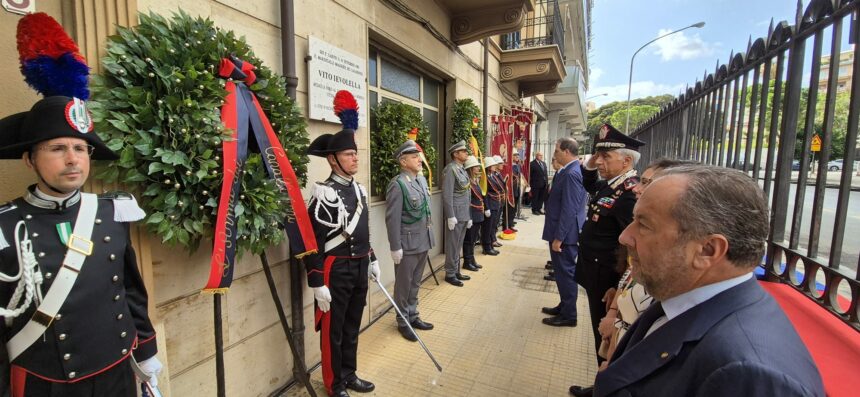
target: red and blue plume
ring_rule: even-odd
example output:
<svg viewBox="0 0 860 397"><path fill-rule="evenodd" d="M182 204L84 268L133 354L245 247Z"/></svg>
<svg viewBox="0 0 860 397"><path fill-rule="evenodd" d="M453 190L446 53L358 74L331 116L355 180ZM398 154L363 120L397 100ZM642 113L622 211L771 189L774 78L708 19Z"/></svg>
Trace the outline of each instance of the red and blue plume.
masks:
<svg viewBox="0 0 860 397"><path fill-rule="evenodd" d="M351 93L345 90L341 90L336 93L333 103L335 113L339 118L344 128L345 129L358 130L358 106L357 102Z"/></svg>
<svg viewBox="0 0 860 397"><path fill-rule="evenodd" d="M75 42L69 37L58 22L45 13L35 13L24 16L19 22L17 28L17 44L21 66L21 70L26 82L43 96L53 96L57 95L74 97L85 100L89 97L88 81L89 69Z"/></svg>

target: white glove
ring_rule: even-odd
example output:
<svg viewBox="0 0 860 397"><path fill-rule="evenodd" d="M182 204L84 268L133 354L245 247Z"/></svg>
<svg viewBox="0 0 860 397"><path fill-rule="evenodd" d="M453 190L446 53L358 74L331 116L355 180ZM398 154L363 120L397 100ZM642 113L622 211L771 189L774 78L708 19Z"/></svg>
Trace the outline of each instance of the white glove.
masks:
<svg viewBox="0 0 860 397"><path fill-rule="evenodd" d="M467 221L467 223L466 228L469 229L473 226L473 222L471 219Z"/></svg>
<svg viewBox="0 0 860 397"><path fill-rule="evenodd" d="M491 212L490 210L486 210L485 209L484 214L486 217L490 217L491 216Z"/></svg>
<svg viewBox="0 0 860 397"><path fill-rule="evenodd" d="M314 296L317 302L318 306L322 312L328 312L330 309L330 303L332 299L330 291L327 286L322 286L313 288L314 292Z"/></svg>
<svg viewBox="0 0 860 397"><path fill-rule="evenodd" d="M393 262L398 265L401 261L403 257L403 249L398 249L400 250L393 251L392 250L391 255Z"/></svg>
<svg viewBox="0 0 860 397"><path fill-rule="evenodd" d="M447 222L448 230L453 231L458 221L457 221L456 217L451 217L447 219Z"/></svg>
<svg viewBox="0 0 860 397"><path fill-rule="evenodd" d="M374 260L374 261L370 263L369 267L368 272L369 277L373 280L378 280L380 275L380 269L378 260Z"/></svg>
<svg viewBox="0 0 860 397"><path fill-rule="evenodd" d="M150 377L149 384L153 387L157 387L157 376L162 372L163 366L157 358L158 357L154 356L137 364L143 373Z"/></svg>

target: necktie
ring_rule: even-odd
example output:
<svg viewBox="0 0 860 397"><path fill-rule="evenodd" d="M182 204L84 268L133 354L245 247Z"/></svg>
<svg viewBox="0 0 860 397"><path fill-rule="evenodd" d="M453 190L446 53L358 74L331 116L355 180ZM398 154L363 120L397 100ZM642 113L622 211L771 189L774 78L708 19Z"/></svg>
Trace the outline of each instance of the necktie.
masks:
<svg viewBox="0 0 860 397"><path fill-rule="evenodd" d="M644 338L647 332L651 327L655 321L665 314L664 310L660 302L655 302L649 309L644 312L635 323L635 328L626 346L625 351L629 350Z"/></svg>

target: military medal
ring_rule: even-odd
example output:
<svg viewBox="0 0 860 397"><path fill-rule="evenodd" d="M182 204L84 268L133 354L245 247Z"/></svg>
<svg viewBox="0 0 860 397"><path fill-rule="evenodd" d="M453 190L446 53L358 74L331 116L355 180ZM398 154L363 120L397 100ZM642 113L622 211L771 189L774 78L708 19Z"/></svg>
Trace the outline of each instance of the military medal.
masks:
<svg viewBox="0 0 860 397"><path fill-rule="evenodd" d="M56 225L56 227L60 240L64 246L67 245L68 240L70 235L72 234L72 230L70 222L64 222Z"/></svg>

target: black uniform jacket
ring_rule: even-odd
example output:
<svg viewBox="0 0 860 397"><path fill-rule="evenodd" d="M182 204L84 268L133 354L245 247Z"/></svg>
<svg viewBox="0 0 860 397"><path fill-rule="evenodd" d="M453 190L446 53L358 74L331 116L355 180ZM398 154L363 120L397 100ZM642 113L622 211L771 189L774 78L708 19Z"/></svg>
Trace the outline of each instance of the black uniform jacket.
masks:
<svg viewBox="0 0 860 397"><path fill-rule="evenodd" d="M46 380L60 382L74 382L103 372L133 354L139 362L156 355L155 333L147 312L147 294L137 266L136 256L129 238L129 224L115 221L114 196L100 196L96 218L91 238L93 245L92 254L86 258L73 287L57 315L44 334L11 363ZM79 194L67 202L67 208L53 209L36 207L20 197L0 208L0 229L9 246L0 251L0 271L9 275L18 274L18 263L15 241L15 230L18 223L23 221L32 242L32 248L44 279L41 289L46 296L67 251L60 239L56 225L68 222L74 227L80 205ZM36 309L35 302L23 313L14 319L11 328L0 324L0 335L4 346L31 318ZM17 283L0 283L0 303L6 305L13 294ZM2 368L8 368L8 356L2 353Z"/></svg>
<svg viewBox="0 0 860 397"><path fill-rule="evenodd" d="M583 185L591 196L588 208L588 213L580 235L579 242L582 250L598 251L613 253L619 245L618 238L623 231L632 221L633 211L636 201L635 194L632 189L638 182L638 177L634 176L621 180L615 181L614 188L606 180L599 180L597 170L588 170L582 165Z"/></svg>
<svg viewBox="0 0 860 397"><path fill-rule="evenodd" d="M370 246L369 225L368 219L369 209L365 189L354 181L349 182L333 173L328 179L314 186L314 195L309 204L308 209L319 251L304 257L308 278L308 285L313 288L324 286L324 262L327 256L333 256L339 259L370 257L370 262L377 260ZM324 253L326 242L341 234L355 213L360 199L363 207L358 223L353 232L343 242L329 251ZM342 202L348 215L347 221L340 221L338 214L338 202ZM357 196L356 191L361 192Z"/></svg>

